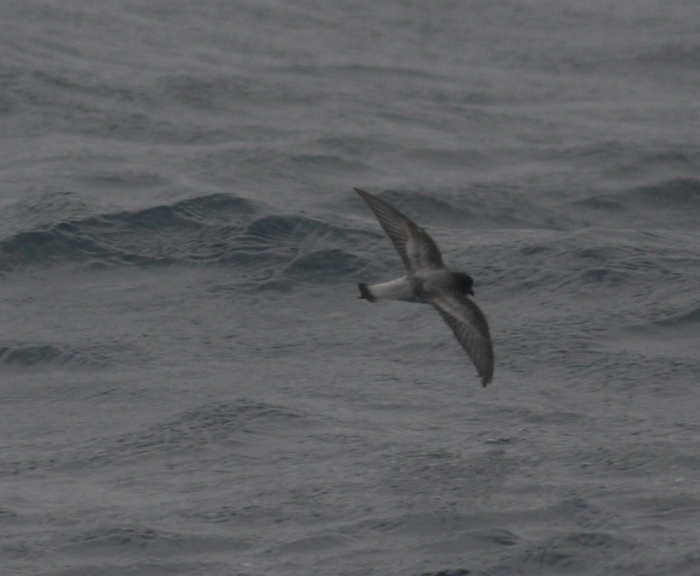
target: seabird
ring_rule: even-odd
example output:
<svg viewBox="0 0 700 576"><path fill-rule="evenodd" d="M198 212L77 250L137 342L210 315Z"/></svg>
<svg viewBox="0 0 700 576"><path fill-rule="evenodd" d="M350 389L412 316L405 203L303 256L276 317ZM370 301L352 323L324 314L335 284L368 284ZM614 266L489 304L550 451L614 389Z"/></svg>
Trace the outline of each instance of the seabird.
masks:
<svg viewBox="0 0 700 576"><path fill-rule="evenodd" d="M387 202L368 192L355 188L357 192L370 207L400 256L407 271L406 276L385 283L370 285L359 283L360 298L371 302L387 299L431 304L443 318L475 366L484 388L492 381L494 366L494 354L487 320L482 312L468 296L474 296L473 280L469 274L447 270L436 243L422 228Z"/></svg>

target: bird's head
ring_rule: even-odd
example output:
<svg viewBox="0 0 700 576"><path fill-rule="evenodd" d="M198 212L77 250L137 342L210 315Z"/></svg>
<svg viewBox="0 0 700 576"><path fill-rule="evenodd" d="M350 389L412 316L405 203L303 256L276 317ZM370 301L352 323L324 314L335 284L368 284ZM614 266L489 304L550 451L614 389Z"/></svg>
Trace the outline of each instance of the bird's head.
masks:
<svg viewBox="0 0 700 576"><path fill-rule="evenodd" d="M459 272L454 274L455 277L458 283L459 289L463 294L468 295L474 296L473 283L472 277L465 273Z"/></svg>

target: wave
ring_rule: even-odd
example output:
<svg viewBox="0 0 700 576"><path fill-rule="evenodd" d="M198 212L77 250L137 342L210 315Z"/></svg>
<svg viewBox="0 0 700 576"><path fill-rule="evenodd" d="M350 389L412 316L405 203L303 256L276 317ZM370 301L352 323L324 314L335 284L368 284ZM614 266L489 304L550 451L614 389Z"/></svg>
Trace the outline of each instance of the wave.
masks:
<svg viewBox="0 0 700 576"><path fill-rule="evenodd" d="M403 190L389 190L379 194L379 196L408 215L415 215L415 219L422 225L437 223L444 225L461 225L474 220L475 216L468 206L460 205L459 199L450 197L446 199L437 198L433 195Z"/></svg>
<svg viewBox="0 0 700 576"><path fill-rule="evenodd" d="M0 265L5 271L28 265L44 265L60 262L84 262L94 265L125 264L153 264L174 263L182 259L194 259L206 257L198 252L206 241L208 231L214 226L227 227L226 222L251 215L256 210L250 201L236 197L220 194L215 194L170 205L158 206L136 211L91 216L66 220L26 231L20 231L0 241ZM209 242L210 250L216 250L216 243Z"/></svg>
<svg viewBox="0 0 700 576"><path fill-rule="evenodd" d="M112 556L121 558L124 554L138 555L146 551L154 558L178 558L176 573L185 566L186 573L197 573L201 568L201 563L193 562L191 568L181 560L190 559L198 555L221 551L235 550L240 551L250 548L253 544L242 538L224 538L194 533L172 532L135 524L107 524L81 531L67 539L61 548L61 552L71 557L78 558L85 564L81 573L105 573L105 563L110 564L106 558ZM124 573L123 563L119 563L115 573ZM99 567L91 565L99 555Z"/></svg>
<svg viewBox="0 0 700 576"><path fill-rule="evenodd" d="M658 334L660 329L667 329L669 333L675 333L681 335L688 333L694 336L700 328L700 307L695 307L683 312L666 316L644 323L633 324L627 327L627 331L632 334L642 334L651 333Z"/></svg>
<svg viewBox="0 0 700 576"><path fill-rule="evenodd" d="M656 322L657 325L663 327L688 327L695 328L700 326L700 306L683 313L672 316L668 318L665 318Z"/></svg>
<svg viewBox="0 0 700 576"><path fill-rule="evenodd" d="M568 205L577 212L585 215L586 223L591 226L612 225L616 227L627 226L636 228L652 226L657 229L673 229L679 227L697 227L697 220L700 215L700 180L694 178L678 177L664 180L655 184L631 187L615 192L591 195L585 198L573 201Z"/></svg>
<svg viewBox="0 0 700 576"><path fill-rule="evenodd" d="M10 470L15 473L39 467L45 470L78 470L88 468L101 468L110 469L116 463L152 462L164 458L174 467L181 457L187 466L193 457L208 465L222 465L221 453L216 448L223 448L230 460L226 465L234 466L247 464L260 458L261 443L265 443L270 437L288 437L297 433L302 436L308 435L310 430L322 425L314 416L282 405L252 400L239 399L228 402L204 404L163 418L159 421L141 428L103 437L91 437L72 447L70 452L51 454L39 459L19 457L4 463L3 472ZM0 508L0 519L4 512Z"/></svg>
<svg viewBox="0 0 700 576"><path fill-rule="evenodd" d="M6 272L31 267L42 267L70 263L92 267L187 265L220 265L234 267L254 274L258 280L288 280L306 278L312 281L323 281L342 278L358 273L369 264L364 258L348 251L355 243L368 245L374 233L327 223L315 218L296 214L263 215L261 208L250 201L233 195L215 194L139 210L67 219L56 223L14 233L0 242L0 268Z"/></svg>
<svg viewBox="0 0 700 576"><path fill-rule="evenodd" d="M468 187L442 188L438 195L433 191L424 192L401 189L392 189L377 193L380 197L415 219L419 225L472 229L563 229L569 227L572 221L566 213L556 212L527 198L522 192L511 187L490 183L479 183Z"/></svg>
<svg viewBox="0 0 700 576"><path fill-rule="evenodd" d="M174 458L179 455L187 456L195 453L204 459L208 456L200 452L203 448L210 450L217 445L235 445L239 448L230 455L239 462L257 458L257 439L261 437L293 434L296 430L307 434L308 429L318 425L314 418L308 415L277 404L241 399L229 402L205 404L177 414L145 428L107 439L99 439L78 449L70 459L72 466L108 466L117 461L131 461L135 459L161 457Z"/></svg>
<svg viewBox="0 0 700 576"><path fill-rule="evenodd" d="M93 346L88 349L75 349L67 346L44 343L42 344L8 344L0 347L0 364L12 367L35 367L47 365L83 367L97 367L107 365L118 351L113 347L97 347Z"/></svg>
<svg viewBox="0 0 700 576"><path fill-rule="evenodd" d="M630 201L640 201L645 204L675 210L689 210L696 213L700 212L700 180L691 178L675 178L660 183L656 185L640 187L631 190L622 196Z"/></svg>
<svg viewBox="0 0 700 576"><path fill-rule="evenodd" d="M301 282L331 283L366 277L393 265L399 268L399 260L373 217L359 199L348 195L344 208L354 216L328 213L320 217L296 213L273 213L262 204L230 194L215 194L129 211L76 216L74 211L87 209L74 199L62 199L66 212L58 212L59 222L45 223L50 215L29 206L22 208L39 219L29 221L31 228L17 231L0 240L0 269L6 274L70 264L86 268L176 266L221 266L232 270L239 280L254 288L286 288ZM599 223L606 219L617 224L645 210L659 222L659 213L669 214L669 221L678 222L681 217L696 223L700 206L700 182L692 179L676 179L654 186L631 189L615 194L589 197L558 209L543 209L512 191L495 189L490 185L444 191L440 196L419 192L387 190L379 195L418 220L421 225L470 230L488 228L515 229L563 230L574 225L572 205ZM650 255L647 241L637 235L605 236L604 244L581 231L543 241L521 243L510 256L519 262L524 255L531 265L540 260L542 274L553 271L552 262L558 259L561 268L580 276L580 282L618 284L646 268L663 266L660 260L678 252L666 247ZM528 277L523 285L540 284L548 279ZM498 259L508 261L509 253L501 246ZM478 248L485 254L496 249L498 244ZM480 256L476 252L472 259L476 265ZM679 265L665 262L670 269ZM446 256L452 247L445 245Z"/></svg>

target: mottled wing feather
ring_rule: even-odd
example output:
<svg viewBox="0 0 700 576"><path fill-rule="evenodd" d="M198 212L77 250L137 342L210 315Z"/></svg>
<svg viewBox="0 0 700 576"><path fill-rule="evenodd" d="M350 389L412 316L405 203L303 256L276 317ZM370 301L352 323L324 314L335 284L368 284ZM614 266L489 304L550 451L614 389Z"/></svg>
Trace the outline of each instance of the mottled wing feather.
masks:
<svg viewBox="0 0 700 576"><path fill-rule="evenodd" d="M430 302L440 314L451 329L459 342L475 366L482 381L484 388L491 382L494 370L494 357L492 343L486 318L476 304L465 296L457 295L446 296L431 298Z"/></svg>
<svg viewBox="0 0 700 576"><path fill-rule="evenodd" d="M392 242L408 271L415 272L424 269L440 269L445 267L438 247L430 236L414 222L398 210L383 200L365 191L355 188L356 192L361 196L373 211L383 229Z"/></svg>

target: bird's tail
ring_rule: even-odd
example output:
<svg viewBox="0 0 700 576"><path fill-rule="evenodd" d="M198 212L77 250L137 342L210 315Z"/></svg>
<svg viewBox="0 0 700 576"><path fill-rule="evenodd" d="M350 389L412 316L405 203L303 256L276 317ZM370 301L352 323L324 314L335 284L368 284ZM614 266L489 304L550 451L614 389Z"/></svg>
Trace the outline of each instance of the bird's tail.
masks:
<svg viewBox="0 0 700 576"><path fill-rule="evenodd" d="M365 299L370 302L374 302L375 298L367 284L363 283L359 283L358 286L360 293L359 299Z"/></svg>

